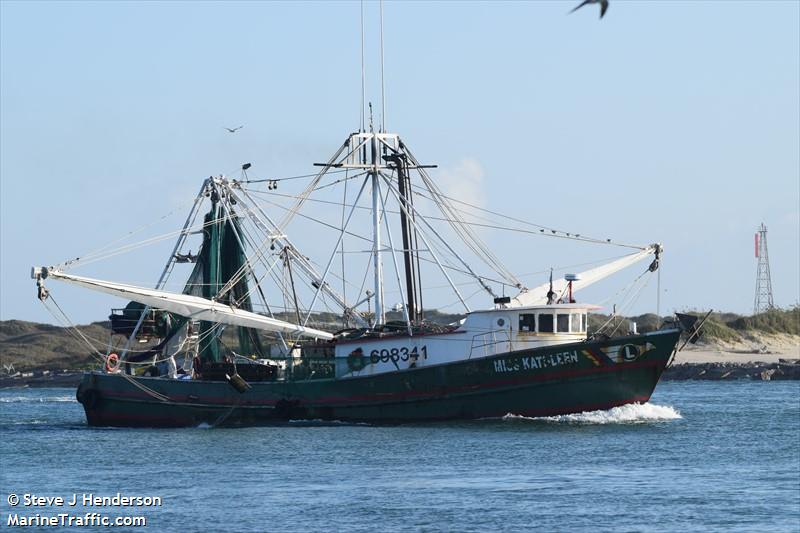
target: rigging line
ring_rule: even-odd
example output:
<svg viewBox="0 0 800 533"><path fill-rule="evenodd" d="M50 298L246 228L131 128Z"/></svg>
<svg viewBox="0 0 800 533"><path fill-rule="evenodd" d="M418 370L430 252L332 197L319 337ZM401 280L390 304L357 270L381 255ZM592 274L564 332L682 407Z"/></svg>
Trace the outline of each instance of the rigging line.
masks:
<svg viewBox="0 0 800 533"><path fill-rule="evenodd" d="M231 228L241 248L245 260L245 264L242 268L246 265L247 267L247 273L244 274L241 279L244 280L248 272L255 282L257 280L249 258L244 253L245 245L240 234L240 228L237 228L236 225L231 222ZM248 289L246 294L241 296L239 301L235 301L237 309L241 304L243 302L250 298L253 289ZM225 204L227 202L221 202L224 210L230 219L233 213L231 208ZM258 292L268 309L269 307L264 296L263 292L257 284ZM242 229L242 233L247 230ZM235 285L230 288L232 290Z"/></svg>
<svg viewBox="0 0 800 533"><path fill-rule="evenodd" d="M111 250L102 255L87 258L83 257L76 260L69 261L60 265L74 267L80 265L84 265L107 259L140 248L175 237L184 233L184 230L177 230L160 235L134 243L129 244L114 250ZM196 232L203 229L219 220L215 220L208 223L204 223L199 226L192 226L186 229L187 234Z"/></svg>
<svg viewBox="0 0 800 533"><path fill-rule="evenodd" d="M343 237L355 210L351 209L344 226L341 231L334 248L324 272L321 278L313 299L309 307L312 309L319 295L326 283L327 276L332 262L335 257L335 252L338 247L340 242ZM363 192L369 179L368 177L363 182L355 202L357 203ZM310 314L306 316L303 326L307 323L310 317Z"/></svg>
<svg viewBox="0 0 800 533"><path fill-rule="evenodd" d="M269 229L265 227L266 236L254 250L253 256L255 260L260 262L266 266L266 264L262 259L264 255L269 253L267 250L267 244L271 250L276 239L271 239ZM248 215L248 219L258 227L258 226L253 219L254 215L246 202L243 202L229 187L227 190L229 197L233 197L237 200ZM242 267L231 277L231 281L235 278L240 278L244 273ZM277 263L273 263L274 266Z"/></svg>
<svg viewBox="0 0 800 533"><path fill-rule="evenodd" d="M122 247L105 252L105 257L109 254L114 254L118 251L128 249L142 245L146 243L155 242L178 235L183 236L184 232L196 231L198 229L193 225L199 211L198 208L202 200L203 193L206 188L208 180L204 180L203 184L200 191L192 201L192 207L182 228L178 231L173 231L166 234L158 235L137 243L132 243ZM93 260L99 257L103 257L103 254L90 254L88 257ZM84 256L84 259L88 256Z"/></svg>
<svg viewBox="0 0 800 533"><path fill-rule="evenodd" d="M381 101L382 105L381 128L382 132L386 133L386 115L385 94L384 71L384 35L383 12L383 0L380 0L379 6L380 14L380 46L381 68Z"/></svg>
<svg viewBox="0 0 800 533"><path fill-rule="evenodd" d="M366 265L364 269L364 275L362 279L361 285L356 296L356 301L360 298L362 294L366 295L365 289L368 276L372 259L371 255L368 255L367 258ZM368 297L366 301L367 305L369 310L369 302L371 297Z"/></svg>
<svg viewBox="0 0 800 533"><path fill-rule="evenodd" d="M534 235L563 239L596 244L610 245L627 248L642 250L646 248L641 246L618 243L609 240L582 236L578 233L573 233L549 228L484 209L484 210L502 217L509 220L526 224L536 228L541 228L537 231L527 230L520 228L516 228L504 226L498 226L491 224L485 224L464 220L463 223L468 225L502 230L519 232ZM496 224L495 220L453 207L457 211L465 215ZM430 201L435 203L434 199L424 194L423 190L418 190L417 194ZM439 220L450 221L447 219L443 218ZM439 219L436 217L428 217L434 219ZM418 185L413 187L419 189ZM451 198L450 199L454 201L458 201ZM549 233L545 232L546 229Z"/></svg>
<svg viewBox="0 0 800 533"><path fill-rule="evenodd" d="M440 311L456 305L460 303L459 300L455 300L455 301L449 304L435 308L434 310L438 310ZM466 301L468 301L484 291L483 287L479 287L478 290L477 290L470 295L466 297Z"/></svg>
<svg viewBox="0 0 800 533"><path fill-rule="evenodd" d="M245 262L230 279L226 285L227 289L223 288L217 296L217 298L221 297L225 292L230 291L240 282L245 279L248 273L256 280L252 262L249 257L245 255ZM249 242L254 249L256 248L253 240L243 223L238 229L235 225L231 224L231 228L244 254L245 246L243 238ZM234 214L232 208L228 206L224 201L221 204L227 215L232 220ZM237 306L252 294L253 290L249 289L236 304ZM264 260L264 254L258 254L254 259L266 267L267 266ZM234 283L230 283L234 278L238 280ZM259 286L259 293L261 291Z"/></svg>
<svg viewBox="0 0 800 533"><path fill-rule="evenodd" d="M229 291L247 275L247 265L243 264L231 277L222 289L218 293L217 298L219 298ZM272 241L268 238L265 238L255 250L254 259L263 263L262 259L267 252L267 244L272 245ZM245 209L248 207L243 204ZM230 190L228 190L230 196Z"/></svg>
<svg viewBox="0 0 800 533"><path fill-rule="evenodd" d="M315 280L313 276L309 273L301 269L298 274L303 276L307 281L310 286ZM334 272L331 272L329 275L341 280L342 282L354 287L356 286L348 281L345 277L340 276ZM308 261L313 264L317 266L322 266L309 259ZM275 263L274 261L273 266L277 264L278 259L276 258ZM268 267L271 269L272 267Z"/></svg>
<svg viewBox="0 0 800 533"><path fill-rule="evenodd" d="M279 272L272 270L262 277L262 282L268 276L270 277L273 283L280 293L283 299L283 305L281 308L286 316L283 318L287 321L291 321L291 317L289 316L291 307L289 307L288 298L289 291L286 283L284 271L282 270Z"/></svg>
<svg viewBox="0 0 800 533"><path fill-rule="evenodd" d="M317 175L319 173L312 173L308 174L298 175L283 177L251 179L243 181L236 180L243 186L258 183L278 182L309 178ZM333 174L345 172L348 170L346 169L330 169L327 174Z"/></svg>
<svg viewBox="0 0 800 533"><path fill-rule="evenodd" d="M461 269L456 266L449 264L444 264L444 268L474 279L471 283L478 283L485 287L481 281L487 281L502 285L508 285L501 280L498 280L484 275L476 276L474 272ZM434 260L419 255L420 260L430 264L437 264ZM426 250L432 255L433 255L432 250ZM467 283L462 283L461 287Z"/></svg>
<svg viewBox="0 0 800 533"><path fill-rule="evenodd" d="M300 315L297 294L291 267L291 258L289 257L291 249L286 247L281 251L284 253L284 257L285 265L291 287L293 299L296 315L297 323L300 324Z"/></svg>
<svg viewBox="0 0 800 533"><path fill-rule="evenodd" d="M632 290L623 300L621 304L621 309L626 312L633 304L638 297L644 287L648 285L652 277L645 277L643 275L638 279L643 279L644 281L640 283L635 293ZM648 274L650 272L647 271L643 274Z"/></svg>
<svg viewBox="0 0 800 533"><path fill-rule="evenodd" d="M184 337L184 339L176 349L171 354L167 355L163 353L161 354L165 357L158 359L158 358L147 361L135 362L126 360L124 363L133 366L148 366L153 365L167 361L172 358L179 354L187 342L188 337ZM142 353L147 352L152 350L141 350ZM129 353L136 350L128 350Z"/></svg>
<svg viewBox="0 0 800 533"><path fill-rule="evenodd" d="M348 284L348 286L354 288L357 286L353 283L347 281L347 277L340 276L340 275L332 271L329 275ZM310 263L320 268L322 265L310 259L309 260ZM309 275L308 278L310 281L314 281ZM349 235L353 235L349 232L345 232ZM363 285L360 289L363 290ZM371 252L366 253L372 253Z"/></svg>
<svg viewBox="0 0 800 533"><path fill-rule="evenodd" d="M279 193L274 191L264 191L256 189L252 189L245 187L240 187L241 190L252 195L263 196L277 196L285 198L298 200L302 198L302 195L298 195L283 193ZM362 176L366 175L369 171L363 171L334 181L320 186L314 189L311 193L316 192L343 183L346 185L348 181L353 180ZM339 206L340 202L329 201L307 197L306 197L304 201L329 204ZM350 207L349 203L344 206ZM287 211L291 208L285 208ZM360 208L364 209L367 207L362 207Z"/></svg>
<svg viewBox="0 0 800 533"><path fill-rule="evenodd" d="M326 225L341 232L341 228L336 227L308 216L301 213L297 213L302 217L308 218L323 225ZM466 275L470 275L469 273L449 265L444 265L444 267ZM364 286L368 273L368 269L365 269L365 275L360 288L359 289L359 294L363 293ZM362 239L368 242L372 242L370 240L347 231L346 233ZM286 209L285 207L267 200L262 200L268 203L274 205L279 208ZM503 284L501 283L503 282L489 278L483 278L490 281ZM434 262L422 257L422 260L429 262ZM339 277L334 273L330 273L335 277ZM352 206L358 204L346 204ZM389 193L387 190L387 199Z"/></svg>
<svg viewBox="0 0 800 533"><path fill-rule="evenodd" d="M71 323L68 317L58 305L57 307L62 316L55 313L43 299L42 304L48 312L58 323L62 324L62 326L72 338L74 338L78 343L87 345L90 349L90 355L98 360L101 364L105 362L105 357L96 347L79 336L73 329L77 330L77 326ZM50 298L55 304L55 301L50 293Z"/></svg>
<svg viewBox="0 0 800 533"><path fill-rule="evenodd" d="M630 283L620 290L613 296L601 302L602 304L606 305L605 301L610 303L611 299L621 294L620 299L619 311L618 312L616 304L610 316L596 331L596 333L600 333L618 316L624 311L624 302L628 295L632 293L635 287L648 271L645 271Z"/></svg>
<svg viewBox="0 0 800 533"><path fill-rule="evenodd" d="M421 228L417 226L415 216L409 216L408 206L412 212L416 214L416 208L411 203L403 204L400 200L399 192L395 189L390 179L386 177L383 173L379 172L378 175L383 178L387 185L387 189L391 191L401 208L405 210L408 219L412 221L412 224L425 245L429 250L436 263L467 311L470 312L469 306L467 305L459 291L434 252L432 247L428 242ZM427 222L424 218L420 216L421 220L425 223L435 236L442 240L436 231ZM486 285L481 283L488 292L492 293L491 289ZM443 241L448 250L450 245ZM480 282L480 278L475 275L476 279ZM466 264L465 267L472 272Z"/></svg>
<svg viewBox="0 0 800 533"><path fill-rule="evenodd" d="M482 259L502 277L518 288L522 288L523 284L516 277L491 251L478 235L469 228L458 215L457 211L453 209L449 201L440 196L440 192L436 184L434 183L423 169L419 169L419 174L428 189L438 199L437 206L447 217L448 213L452 218L456 219L455 223L450 223L451 227L456 230L457 234L461 234L461 239ZM410 157L417 165L419 164L411 153L409 152ZM470 241L479 249L474 249Z"/></svg>
<svg viewBox="0 0 800 533"><path fill-rule="evenodd" d="M407 329L409 336L412 336L412 328L405 297L402 290L402 284L398 264L394 247L392 235L389 222L388 221L388 217L384 217L384 222L386 229L390 247L392 249L391 254L392 259L396 276L396 280L399 288L401 288L400 294L404 317L407 325ZM381 199L382 211L385 211L385 202L382 196Z"/></svg>
<svg viewBox="0 0 800 533"><path fill-rule="evenodd" d="M450 284L441 284L439 285L427 286L424 290L430 291L450 288ZM445 267L454 272L465 275L471 278L472 276L467 272L450 265L445 265ZM471 280L457 283L455 285L462 287L474 286L478 281L474 279L469 279ZM484 280L503 285L502 281L486 277L483 277ZM433 260L426 258L420 257L421 260L431 264L436 264ZM401 291L397 290L389 290L387 294L394 294ZM482 287L481 290L485 290ZM549 272L548 268L547 272Z"/></svg>
<svg viewBox="0 0 800 533"><path fill-rule="evenodd" d="M328 161L316 176L301 194L295 204L280 223L275 226L279 232L283 232L290 222L294 215L303 205L311 193L334 184L328 184L321 187L317 187L322 177L326 175L334 163L348 146L350 139L349 137L339 149ZM358 147L346 153L342 160L346 159L357 150L364 146L367 141L366 138Z"/></svg>
<svg viewBox="0 0 800 533"><path fill-rule="evenodd" d="M462 265L471 275L483 285L485 289L490 295L495 296L490 287L482 282L482 278L475 273L464 260L461 256L457 254L447 242L439 234L430 224L425 217L421 215L413 204L403 205L400 201L399 193L394 187L390 180L381 174L384 178L392 191L401 208L405 210L407 215L409 214L409 207L414 216L408 216L414 226L419 232L425 244L438 263L439 261L437 257L433 252L432 247L424 237L421 227L417 225L416 218L419 218L425 225L439 240L445 247ZM446 272L442 270L450 283L453 284Z"/></svg>
<svg viewBox="0 0 800 533"><path fill-rule="evenodd" d="M295 214L301 218L306 219L334 230L341 231L341 227L326 222L306 214L300 213ZM364 241L371 243L372 239L346 230L346 234ZM267 204L280 209L287 210L290 209L277 203L264 199L262 201Z"/></svg>
<svg viewBox="0 0 800 533"><path fill-rule="evenodd" d="M340 250L341 252L342 299L345 305L347 304L346 295L347 284L345 280L346 276L345 259L345 240L343 237ZM347 187L348 181L345 179L344 184L343 198L341 214L341 226L344 226L345 214L345 204L347 200ZM347 326L349 321L345 313L343 313L344 326ZM346 173L344 177L348 178L348 173Z"/></svg>
<svg viewBox="0 0 800 533"><path fill-rule="evenodd" d="M559 272L579 267L583 267L598 264L603 264L625 257L630 254L625 254L616 256L608 258L600 259L592 261L569 265L557 266L552 267L554 271ZM540 271L520 274L520 277L525 277L548 273L552 269L548 268Z"/></svg>
<svg viewBox="0 0 800 533"><path fill-rule="evenodd" d="M517 287L522 289L522 284L499 260L477 234L464 224L458 213L444 197L440 196L441 192L426 172L424 168L418 168L418 173L431 194L436 197L435 204L442 213L456 219L456 223L449 223L463 242L475 252L477 256L483 260L499 274ZM401 143L411 161L417 166L421 167L418 161L406 146ZM481 250L475 250L473 244Z"/></svg>
<svg viewBox="0 0 800 533"><path fill-rule="evenodd" d="M130 376L124 372L116 374L121 376L135 386L147 394L158 400L166 403L174 401L171 398L156 391L137 381L134 377Z"/></svg>
<svg viewBox="0 0 800 533"><path fill-rule="evenodd" d="M136 234L141 232L150 227L168 218L194 201L194 198L192 200L181 204L166 214L136 229L132 230L125 235L110 242L96 249L82 255L75 260L78 260L82 258L91 257L104 251L116 244ZM59 266L64 266L71 263L73 260L68 261L68 262L60 264Z"/></svg>
<svg viewBox="0 0 800 533"><path fill-rule="evenodd" d="M485 223L470 221L461 219L461 223L475 227L520 233L535 236L541 236L597 244L614 244L618 246L636 249L644 249L639 247L610 243L605 240L582 236L558 230L551 230L559 233L545 233L528 229L499 225L492 219L454 208L457 212L485 221ZM347 207L351 207L351 204L308 197L307 202ZM291 194L251 190L250 193L278 196L286 198L295 198L299 196ZM435 216L427 215L426 219L452 223L459 222L455 219L442 216ZM418 190L416 194L425 199L435 203L435 199ZM400 214L398 210L387 210L387 214ZM358 206L357 209L364 210L370 210L370 206ZM325 185L325 187L334 185L345 180L341 180ZM538 226L531 224L534 228ZM288 208L280 206L284 209Z"/></svg>
<svg viewBox="0 0 800 533"><path fill-rule="evenodd" d="M328 205L341 206L343 210L347 207L353 207L354 204L350 204L345 202L340 202L311 198L307 198L308 202L325 204ZM297 198L297 195L277 193L272 192L268 193L261 191L250 191L259 194L269 194L275 196L279 196L287 198ZM363 211L371 210L370 206L357 205L356 208ZM496 226L491 226L485 225L484 227L499 229L515 230L515 228L507 228ZM429 219L443 221L448 221L448 219L441 217L436 217L428 216ZM395 215L400 214L399 210L386 210L385 213ZM276 203L270 204L288 211L288 208ZM517 230L524 232L528 232L531 230ZM327 225L327 223L321 222L320 223ZM530 234L535 234L532 230ZM336 229L340 229L340 227L336 227ZM317 219L310 219L315 221ZM364 172L359 175L365 174Z"/></svg>
<svg viewBox="0 0 800 533"><path fill-rule="evenodd" d="M657 285L656 316L660 318L660 311L661 289L661 271L663 267L663 259L657 269Z"/></svg>
<svg viewBox="0 0 800 533"><path fill-rule="evenodd" d="M330 275L336 278L341 280L343 283L347 283L353 287L355 287L355 285L351 283L347 282L346 277L338 275L334 272L331 272ZM344 232L349 235L350 235L366 240L365 238L347 231ZM303 272L311 283L314 281L313 277L309 274ZM317 266L322 266L317 263L309 259L308 258L309 263L313 264ZM334 226L330 226L331 228L336 229L341 229ZM300 215L301 217L308 218L308 217L304 215Z"/></svg>
<svg viewBox="0 0 800 533"><path fill-rule="evenodd" d="M569 232L564 231L527 221L484 208L475 205L446 195L441 192L441 196L451 201L503 218L541 229L552 231L559 232L565 235ZM643 250L647 248L639 245L620 243L597 238L585 237L578 237L579 240L601 244L605 244L639 250ZM424 190L417 186L411 185L416 189Z"/></svg>
<svg viewBox="0 0 800 533"><path fill-rule="evenodd" d="M276 236L271 242L277 242L279 246L290 245L294 246L286 236L274 231L278 229L273 221L264 211L258 203L245 191L241 191L242 195L240 196L234 192L233 197L242 205L251 221L256 227L270 235ZM311 260L306 259L304 255L299 255L299 264L302 270L307 271L308 276L319 280L319 276L315 270ZM341 298L330 285L323 285L326 291L342 308L345 313L349 313L349 309ZM352 318L360 325L364 325L367 323L357 315Z"/></svg>
<svg viewBox="0 0 800 533"><path fill-rule="evenodd" d="M189 234L188 228L192 226L199 212L199 209L205 195L209 190L209 186L213 190L215 186L213 181L210 177L209 179L204 180L197 195L196 196L189 214L186 219L176 243L173 248L167 263L163 269L156 284L156 289L161 289L168 279L177 261L177 254L185 242ZM130 347L133 340L140 328L149 309L149 306L145 306L142 310L138 320L121 353L120 359L122 360L126 358L127 351Z"/></svg>
<svg viewBox="0 0 800 533"><path fill-rule="evenodd" d="M265 307L271 316L273 316L269 305L260 285L260 281L255 271L251 268L251 273L254 283L254 287L248 289L246 296L251 296L253 292L256 288L263 303ZM276 256L271 266L267 264L266 257L264 256L259 257L258 260L268 273L276 265L279 259L276 254ZM242 224L242 231L246 241L250 243L251 248L255 248L255 241L246 226Z"/></svg>
<svg viewBox="0 0 800 533"><path fill-rule="evenodd" d="M343 151L347 148L349 139L349 137L328 161L307 186L291 210L287 215L276 227L279 232L283 232L291 221L295 213L301 208L304 203L306 198L311 194L318 184L322 177L326 175L328 171Z"/></svg>
<svg viewBox="0 0 800 533"><path fill-rule="evenodd" d="M557 266L553 267L555 271L562 271L576 267L591 265L599 263L604 263L618 258L625 257L625 255L577 264L562 266ZM470 273L457 267L450 265L445 265L445 267L454 272L472 277ZM505 282L485 276L481 276L482 279L501 285L509 286ZM455 284L460 287L472 285L478 282L474 279L470 281L457 283ZM540 274L547 273L551 270L549 269L536 272L521 274L522 277ZM449 288L449 285L428 286L426 290L433 290L445 288ZM430 264L436 264L433 260L420 256L420 259ZM389 291L390 295L399 291ZM372 253L367 251L357 253ZM603 303L604 300L599 303Z"/></svg>
<svg viewBox="0 0 800 533"><path fill-rule="evenodd" d="M629 309L631 309L638 299L642 292L644 288L648 285L651 278L648 277L645 283L641 285L630 301L626 304L622 308L621 312L627 313ZM613 336L616 332L619 327L622 323L622 321L620 321L608 336Z"/></svg>
<svg viewBox="0 0 800 533"><path fill-rule="evenodd" d="M605 305L610 302L615 300L618 296L624 294L629 290L647 274L650 270L646 270L637 277L629 283L612 295L604 299L600 300L599 304Z"/></svg>
<svg viewBox="0 0 800 533"><path fill-rule="evenodd" d="M369 173L369 171L363 171L350 176L345 178L341 178L337 180L319 186L315 188L312 192L317 192L325 189L339 184L345 182L349 180L353 180Z"/></svg>
<svg viewBox="0 0 800 533"><path fill-rule="evenodd" d="M106 357L92 345L68 317L61 307L50 294L50 299L63 316L65 323L69 324L67 331L74 336L73 329L81 338L75 337L79 342L81 339L96 353L92 353L92 356L96 357L101 364L106 362ZM161 401L171 401L170 398L147 387L135 381L133 378L123 372L118 374L120 375L147 394ZM58 317L49 308L45 303L45 307L58 321Z"/></svg>
<svg viewBox="0 0 800 533"><path fill-rule="evenodd" d="M366 89L365 74L365 55L364 51L365 45L364 14L364 0L361 0L360 9L361 37L361 105L360 114L361 124L360 131L365 132L365 93Z"/></svg>

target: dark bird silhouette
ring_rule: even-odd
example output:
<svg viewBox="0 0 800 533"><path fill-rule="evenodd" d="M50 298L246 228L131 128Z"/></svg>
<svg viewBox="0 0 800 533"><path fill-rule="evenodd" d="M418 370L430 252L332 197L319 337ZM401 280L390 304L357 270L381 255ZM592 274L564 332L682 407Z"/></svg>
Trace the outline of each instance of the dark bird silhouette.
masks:
<svg viewBox="0 0 800 533"><path fill-rule="evenodd" d="M571 13L577 10L586 5L591 4L600 4L600 18L602 19L607 10L609 6L609 0L584 0L583 2L569 12Z"/></svg>
<svg viewBox="0 0 800 533"><path fill-rule="evenodd" d="M234 128L222 127L230 133L234 133L244 127L245 126L241 125L238 127Z"/></svg>

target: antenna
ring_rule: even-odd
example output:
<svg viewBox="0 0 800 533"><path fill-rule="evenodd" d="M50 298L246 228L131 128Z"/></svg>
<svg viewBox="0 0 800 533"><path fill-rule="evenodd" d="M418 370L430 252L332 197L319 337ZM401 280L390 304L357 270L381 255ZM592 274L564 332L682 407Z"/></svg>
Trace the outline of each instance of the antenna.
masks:
<svg viewBox="0 0 800 533"><path fill-rule="evenodd" d="M364 48L365 39L364 26L364 1L361 0L361 74L361 104L360 108L361 124L361 132L365 131L365 73Z"/></svg>
<svg viewBox="0 0 800 533"><path fill-rule="evenodd" d="M550 270L549 289L547 295L547 305L551 305L555 303L556 294L553 290L553 270L552 266Z"/></svg>
<svg viewBox="0 0 800 533"><path fill-rule="evenodd" d="M758 260L757 267L756 288L754 302L754 315L774 308L767 244L767 228L763 222L755 234L755 256Z"/></svg>
<svg viewBox="0 0 800 533"><path fill-rule="evenodd" d="M384 72L384 51L383 16L383 0L380 0L380 43L381 65L381 101L382 105L381 124L381 130L384 134L386 131L386 118Z"/></svg>
<svg viewBox="0 0 800 533"><path fill-rule="evenodd" d="M369 102L369 124L370 132L373 132L374 127L373 126L373 113L372 102Z"/></svg>

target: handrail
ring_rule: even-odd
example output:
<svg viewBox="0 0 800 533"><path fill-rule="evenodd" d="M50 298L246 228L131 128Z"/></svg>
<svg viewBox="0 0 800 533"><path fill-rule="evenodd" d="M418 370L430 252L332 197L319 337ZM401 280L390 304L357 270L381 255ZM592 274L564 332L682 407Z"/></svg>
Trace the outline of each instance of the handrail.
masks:
<svg viewBox="0 0 800 533"><path fill-rule="evenodd" d="M494 330L473 335L468 359L471 359L476 348L483 348L483 357L496 354L497 350L493 349L491 355L488 351L487 347L503 343L510 343L511 339L508 331L504 329ZM479 338L486 337L491 336L490 342L485 342L476 345L476 341L480 342ZM498 340L496 333L501 332L505 333L505 339Z"/></svg>

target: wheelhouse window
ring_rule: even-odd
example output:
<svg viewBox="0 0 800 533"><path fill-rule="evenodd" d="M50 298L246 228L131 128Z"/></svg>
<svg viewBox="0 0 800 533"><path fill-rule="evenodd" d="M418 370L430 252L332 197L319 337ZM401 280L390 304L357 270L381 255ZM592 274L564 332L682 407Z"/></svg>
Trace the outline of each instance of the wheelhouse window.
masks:
<svg viewBox="0 0 800 533"><path fill-rule="evenodd" d="M535 314L519 314L519 332L536 332L536 325Z"/></svg>
<svg viewBox="0 0 800 533"><path fill-rule="evenodd" d="M577 333L581 332L581 318L579 314L570 314L570 333Z"/></svg>
<svg viewBox="0 0 800 533"><path fill-rule="evenodd" d="M539 327L538 331L545 333L551 333L554 331L553 316L552 314L539 314L538 318L539 322Z"/></svg>
<svg viewBox="0 0 800 533"><path fill-rule="evenodd" d="M557 332L565 332L565 333L569 332L569 314L562 314L558 313L557 316Z"/></svg>
<svg viewBox="0 0 800 533"><path fill-rule="evenodd" d="M575 333L579 333L586 332L586 314L576 314L570 314L570 332Z"/></svg>

